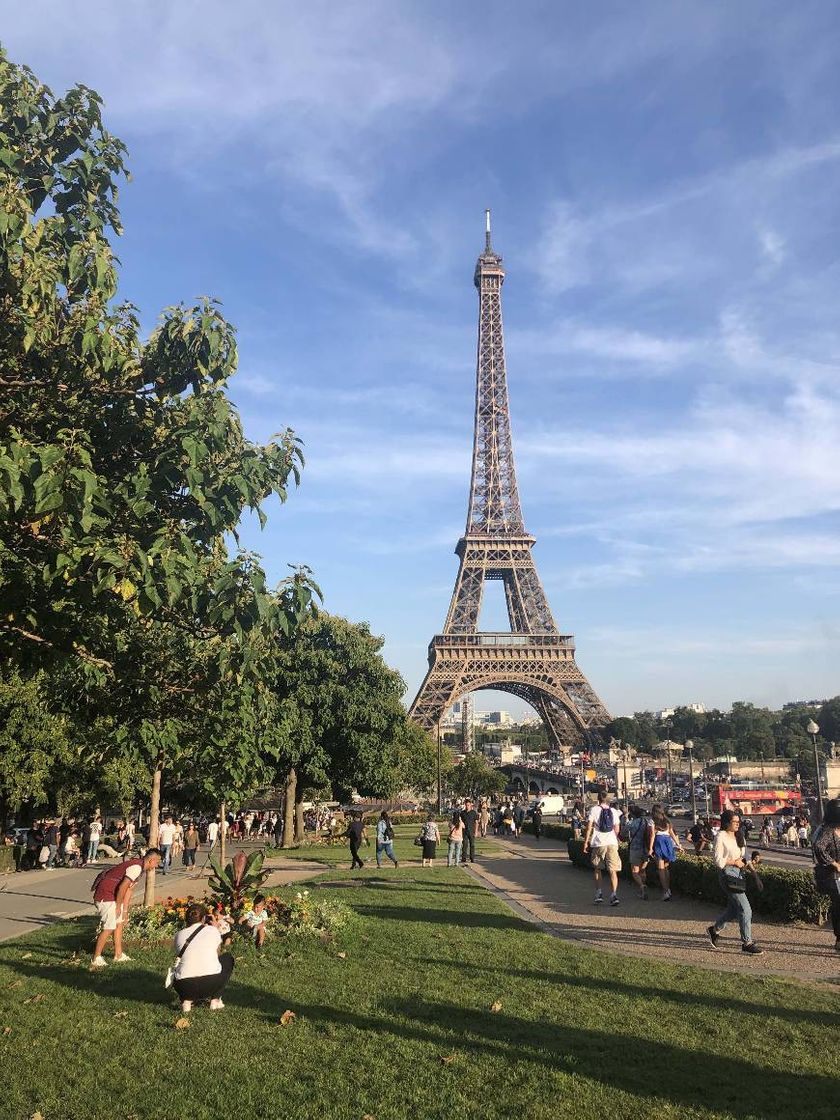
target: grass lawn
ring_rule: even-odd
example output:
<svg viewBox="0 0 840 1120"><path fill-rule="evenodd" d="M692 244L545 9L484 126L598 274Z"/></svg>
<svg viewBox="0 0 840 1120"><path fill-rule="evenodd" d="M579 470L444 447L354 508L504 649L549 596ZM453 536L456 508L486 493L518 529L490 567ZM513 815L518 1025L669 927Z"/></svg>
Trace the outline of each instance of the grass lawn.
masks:
<svg viewBox="0 0 840 1120"><path fill-rule="evenodd" d="M835 993L768 979L697 970L578 947L535 931L461 871L407 867L380 873L329 871L310 890L344 900L356 915L334 943L276 940L258 961L251 948L241 950L223 1012L193 1011L189 1029L175 1029L179 1014L161 982L172 952L165 946L134 950L135 962L93 974L71 954L88 946L92 921L66 922L0 946L0 1119L27 1120L38 1110L45 1120L160 1120L283 1117L323 1120L449 1120L453 1116L526 1120L770 1118L805 1115L811 1120L837 1120L840 1095L837 1061L840 1020ZM278 1023L287 1008L298 1015L287 1027Z"/></svg>
<svg viewBox="0 0 840 1120"><path fill-rule="evenodd" d="M284 858L299 859L322 863L330 866L349 865L351 859L348 845L346 841L339 845L305 844L295 849L285 849L277 853ZM422 855L421 849L413 844L422 826L418 824L395 825L394 851L398 862L419 861ZM376 851L375 839L376 831L375 820L367 826L370 846L361 848L361 857L375 867ZM445 865L447 854L447 824L439 822L439 827L443 840L437 847L436 865ZM493 844L492 837L476 841L476 853L487 852ZM382 858L384 866L393 867L383 851ZM269 856L275 853L269 849Z"/></svg>

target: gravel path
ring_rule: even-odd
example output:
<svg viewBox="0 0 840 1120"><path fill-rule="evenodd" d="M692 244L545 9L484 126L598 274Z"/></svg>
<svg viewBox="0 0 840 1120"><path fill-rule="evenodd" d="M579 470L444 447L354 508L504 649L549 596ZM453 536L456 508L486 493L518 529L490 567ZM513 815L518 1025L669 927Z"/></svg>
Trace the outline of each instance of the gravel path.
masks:
<svg viewBox="0 0 840 1120"><path fill-rule="evenodd" d="M801 981L840 984L840 953L835 952L831 927L775 923L759 915L752 925L755 939L765 951L760 957L750 957L742 953L736 924L727 925L718 950L712 950L705 930L723 907L676 895L667 903L662 903L660 891L651 889L647 903L639 899L634 884L621 879L619 887L620 906L593 905L594 889L593 876L570 864L564 844L523 837L514 840L496 839L497 849L472 866L470 873L527 919L542 924L548 932L601 949L640 956L647 956L709 968L783 976Z"/></svg>

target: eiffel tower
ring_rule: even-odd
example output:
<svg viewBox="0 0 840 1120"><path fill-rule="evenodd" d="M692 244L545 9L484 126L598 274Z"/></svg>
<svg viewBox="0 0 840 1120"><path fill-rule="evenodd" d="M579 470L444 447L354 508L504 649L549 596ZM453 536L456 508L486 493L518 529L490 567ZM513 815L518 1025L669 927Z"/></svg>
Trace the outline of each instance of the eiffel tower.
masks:
<svg viewBox="0 0 840 1120"><path fill-rule="evenodd" d="M486 247L476 263L474 282L479 294L479 313L475 425L471 484L466 529L455 550L461 561L443 633L434 636L429 647L429 669L409 712L412 719L431 732L438 724L449 706L473 690L490 688L509 692L527 701L540 714L553 746L570 745L610 721L609 714L576 663L574 638L558 631L531 554L535 539L525 530L517 486L511 436L501 308L502 258L492 249L489 210L486 212ZM485 580L503 580L510 632L479 632L478 623Z"/></svg>

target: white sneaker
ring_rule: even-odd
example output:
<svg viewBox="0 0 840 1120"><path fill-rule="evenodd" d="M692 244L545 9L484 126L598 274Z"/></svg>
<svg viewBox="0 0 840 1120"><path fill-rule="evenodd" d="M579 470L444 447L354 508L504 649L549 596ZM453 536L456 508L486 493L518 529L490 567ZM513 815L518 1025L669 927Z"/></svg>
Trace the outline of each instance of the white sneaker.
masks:
<svg viewBox="0 0 840 1120"><path fill-rule="evenodd" d="M601 890L596 892L594 899L594 903L598 904L603 902L603 895Z"/></svg>
<svg viewBox="0 0 840 1120"><path fill-rule="evenodd" d="M210 1010L216 1010L223 1009L225 1005L224 1004L221 999L216 998L210 1001Z"/></svg>
<svg viewBox="0 0 840 1120"><path fill-rule="evenodd" d="M94 958L91 964L91 969L98 969L102 968L107 967L107 962L103 956L99 955Z"/></svg>
<svg viewBox="0 0 840 1120"><path fill-rule="evenodd" d="M662 901L670 901L672 896L670 889L664 893L662 897Z"/></svg>
<svg viewBox="0 0 840 1120"><path fill-rule="evenodd" d="M123 951L119 956L114 958L114 963L124 963L129 962L133 959Z"/></svg>
<svg viewBox="0 0 840 1120"><path fill-rule="evenodd" d="M192 1012L193 1002L189 1000L184 1000L181 1004L181 1010L183 1013L187 1013Z"/></svg>

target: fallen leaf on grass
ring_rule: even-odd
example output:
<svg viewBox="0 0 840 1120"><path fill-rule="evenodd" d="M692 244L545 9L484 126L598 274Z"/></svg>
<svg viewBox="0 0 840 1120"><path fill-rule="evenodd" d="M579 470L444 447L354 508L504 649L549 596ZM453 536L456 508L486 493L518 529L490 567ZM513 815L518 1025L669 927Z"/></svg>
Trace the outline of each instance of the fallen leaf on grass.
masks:
<svg viewBox="0 0 840 1120"><path fill-rule="evenodd" d="M296 1013L288 1008L280 1017L279 1022L280 1026L287 1026L297 1018Z"/></svg>
<svg viewBox="0 0 840 1120"><path fill-rule="evenodd" d="M14 981L13 981L6 985L7 989L13 989L17 988L22 987L23 981L19 979Z"/></svg>
<svg viewBox="0 0 840 1120"><path fill-rule="evenodd" d="M45 1000L46 996L42 993L37 994L27 998L23 1002L24 1004L39 1003Z"/></svg>
<svg viewBox="0 0 840 1120"><path fill-rule="evenodd" d="M174 1025L175 1029L181 1030L189 1028L191 1025L190 1020L184 1017L179 1017L181 1018L177 1019Z"/></svg>
<svg viewBox="0 0 840 1120"><path fill-rule="evenodd" d="M346 960L347 956L347 952L339 952L338 951L337 956L339 959Z"/></svg>
<svg viewBox="0 0 840 1120"><path fill-rule="evenodd" d="M4 1026L2 1031L3 1037L8 1037L12 1032L12 1026Z"/></svg>
<svg viewBox="0 0 840 1120"><path fill-rule="evenodd" d="M502 1007L502 1003L499 1001L495 1001L490 1007L490 1011L494 1013L501 1011Z"/></svg>
<svg viewBox="0 0 840 1120"><path fill-rule="evenodd" d="M32 1115L31 1120L44 1120L44 1119L40 1111L35 1111L37 1112Z"/></svg>
<svg viewBox="0 0 840 1120"><path fill-rule="evenodd" d="M449 1065L455 1061L457 1055L453 1053L448 1055L439 1055L438 1057L440 1062L445 1065Z"/></svg>
<svg viewBox="0 0 840 1120"><path fill-rule="evenodd" d="M27 952L23 954L21 959L25 960L31 958L33 954L31 952Z"/></svg>
<svg viewBox="0 0 840 1120"><path fill-rule="evenodd" d="M114 1017L117 1018L125 1018L129 1015L127 1010L122 1010L115 1012Z"/></svg>

